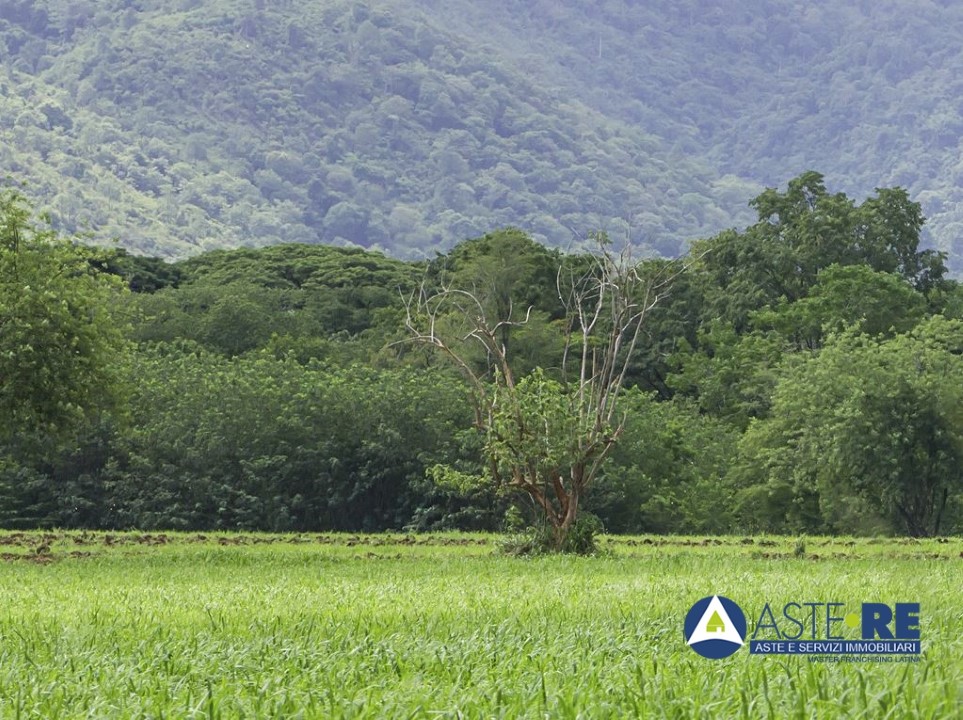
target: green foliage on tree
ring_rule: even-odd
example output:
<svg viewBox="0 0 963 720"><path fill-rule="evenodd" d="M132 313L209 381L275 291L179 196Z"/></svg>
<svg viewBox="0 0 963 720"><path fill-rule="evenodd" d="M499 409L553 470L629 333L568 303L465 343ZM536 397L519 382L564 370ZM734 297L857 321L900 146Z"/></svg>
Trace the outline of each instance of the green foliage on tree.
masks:
<svg viewBox="0 0 963 720"><path fill-rule="evenodd" d="M910 201L903 189L884 189L858 206L843 193L829 194L819 173L809 171L790 181L785 193L769 188L750 203L758 211L759 221L742 232L729 231L694 245L707 286L707 314L728 321L740 334L751 327L751 313L781 301L793 303L809 296L821 271L831 266L862 265L876 271L899 276L923 294L941 286L946 272L944 256L931 250L920 250L920 232L924 222L919 204Z"/></svg>
<svg viewBox="0 0 963 720"><path fill-rule="evenodd" d="M562 361L564 338L561 324L564 314L557 285L563 260L560 253L536 242L524 232L515 228L507 228L462 242L449 253L437 257L427 268L425 282L432 287L457 287L470 294L480 307L479 311L489 318L512 319L499 325L495 340L516 372L521 375L538 367L555 369L556 378ZM494 367L494 358L483 346L471 339L458 344L458 351L480 374L485 375ZM468 317L451 314L442 320L450 325L445 329L461 337L470 332L473 312Z"/></svg>
<svg viewBox="0 0 963 720"><path fill-rule="evenodd" d="M604 519L605 528L610 532L687 533L718 533L732 530L736 521L731 506L732 488L727 484L726 475L733 459L740 432L727 423L700 411L693 401L677 398L671 401L659 401L653 396L634 389L626 394L623 406L626 422L622 438L604 467L598 485L588 499L586 507Z"/></svg>
<svg viewBox="0 0 963 720"><path fill-rule="evenodd" d="M405 262L360 249L296 244L214 251L172 264L127 253L85 250L32 220L28 206L17 194L4 195L0 295L0 396L6 407L0 442L0 525L275 530L500 529L508 516L542 526L521 545L586 550L595 532L833 532L933 534L959 531L963 517L963 490L958 472L963 435L960 406L963 301L958 284L944 278L940 255L920 250L921 209L900 190L881 190L861 204L827 191L818 173L804 173L783 191L767 190L754 201L759 222L700 242L684 264L657 258L630 264L603 243L598 254L557 252L514 227L485 234L425 261ZM305 161L277 150L264 160L278 177L302 177ZM410 228L418 216L408 208L392 214L396 229ZM464 173L455 151L434 158L452 172ZM337 187L354 187L358 178L332 173ZM522 181L503 166L497 173L517 188ZM236 30L257 35L257 23Z"/></svg>
<svg viewBox="0 0 963 720"><path fill-rule="evenodd" d="M304 361L313 358L330 358L336 365L349 360L372 362L391 337L398 335L401 313L400 298L414 286L420 273L418 265L390 259L376 253L321 246L286 245L256 250L217 251L170 265L178 283L153 293L139 293L132 301L138 318L133 335L137 340L155 342L188 338L228 357L269 347L280 357L292 352ZM139 276L122 273L132 284Z"/></svg>
<svg viewBox="0 0 963 720"><path fill-rule="evenodd" d="M616 255L604 234L596 236L600 249L580 262L558 264L555 275L561 317L557 325L563 348L555 381L539 367L524 375L509 350L509 331L525 327L531 320L533 306L516 308L511 285L503 295L486 264L473 264L472 283L443 282L434 288L423 286L408 299L406 325L414 342L437 351L467 380L474 409L475 426L484 436L488 481L528 497L547 531L549 550L590 549L591 543L571 541L581 533L576 526L580 505L626 425L619 403L646 315L659 303L680 267L669 267L667 275L654 277L642 272L626 251ZM475 364L466 349L475 347L484 353L485 364ZM496 239L507 241L518 240L508 235Z"/></svg>
<svg viewBox="0 0 963 720"><path fill-rule="evenodd" d="M951 498L957 496L963 486L963 417L960 413L963 375L963 325L936 316L910 332L887 338L872 338L852 329L832 337L820 354L788 372L775 391L771 418L752 425L742 441L743 474L761 479L772 488L787 488L795 502L811 503L817 498L823 517L843 519L832 506L848 489L912 537L939 534Z"/></svg>
<svg viewBox="0 0 963 720"><path fill-rule="evenodd" d="M740 430L745 430L751 419L767 416L772 393L778 378L778 369L783 361L787 347L786 341L773 332L754 332L740 336L729 326L717 320L699 331L697 338L697 350L683 346L673 357L678 369L667 380L668 386L685 396L695 398L700 408L709 415L729 423Z"/></svg>
<svg viewBox="0 0 963 720"><path fill-rule="evenodd" d="M819 348L826 333L841 331L849 327L856 327L862 333L874 336L910 331L927 313L926 297L917 291L905 280L897 275L874 270L865 265L840 266L834 265L821 271L808 297L794 303L782 302L753 314L752 321L756 327L773 329L796 349L813 351Z"/></svg>
<svg viewBox="0 0 963 720"><path fill-rule="evenodd" d="M458 500L421 494L426 468L447 452L453 438L469 426L469 410L460 384L442 373L406 369L380 370L354 365L339 370L258 353L230 360L183 341L140 348L130 372L137 381L131 392L129 425L122 429L105 426L80 439L76 450L52 454L31 469L0 468L0 490L5 496L6 524L195 529L271 529L280 531L400 529L409 524L423 505L434 504L437 524L459 511ZM489 508L475 508L482 518Z"/></svg>
<svg viewBox="0 0 963 720"><path fill-rule="evenodd" d="M117 279L96 269L92 252L34 221L28 204L19 193L7 190L0 193L0 443L17 445L25 441L45 442L61 439L119 401L123 383L127 346L123 315L118 309L122 286Z"/></svg>

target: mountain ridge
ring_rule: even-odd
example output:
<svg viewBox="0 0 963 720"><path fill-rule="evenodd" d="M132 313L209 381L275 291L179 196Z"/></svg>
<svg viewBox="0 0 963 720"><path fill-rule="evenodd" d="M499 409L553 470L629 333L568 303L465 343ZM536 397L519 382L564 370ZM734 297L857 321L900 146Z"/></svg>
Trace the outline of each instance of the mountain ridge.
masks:
<svg viewBox="0 0 963 720"><path fill-rule="evenodd" d="M138 0L11 0L0 9L0 166L46 209L57 229L175 259L218 247L304 242L365 246L410 258L433 253L500 226L517 225L545 243L569 248L598 227L654 253L679 254L691 240L752 222L748 201L766 186L778 186L810 167L824 173L830 186L857 198L880 186L904 185L930 218L929 241L955 258L963 216L963 195L956 186L955 140L963 125L953 90L963 12L930 2L920 15L905 1L841 8L819 1L800 8L785 0L747 2L565 3L365 2ZM942 48L939 54L908 48L898 26ZM885 102L889 114L872 117L873 97ZM938 86L919 87L929 74Z"/></svg>

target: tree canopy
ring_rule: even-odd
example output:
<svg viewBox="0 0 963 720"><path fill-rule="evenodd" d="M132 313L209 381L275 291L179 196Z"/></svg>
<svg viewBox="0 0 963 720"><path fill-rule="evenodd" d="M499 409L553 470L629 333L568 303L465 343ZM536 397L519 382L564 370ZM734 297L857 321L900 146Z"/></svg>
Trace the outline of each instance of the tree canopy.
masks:
<svg viewBox="0 0 963 720"><path fill-rule="evenodd" d="M831 506L851 492L911 536L926 536L940 533L951 492L960 493L963 456L963 422L960 389L963 378L963 324L936 316L909 332L889 338L871 337L853 328L833 336L820 354L789 371L775 391L771 416L751 426L743 439L744 471L755 474L769 485L788 487L798 496L819 496L823 516L842 519L842 512Z"/></svg>
<svg viewBox="0 0 963 720"><path fill-rule="evenodd" d="M963 381L963 289L943 274L941 256L919 248L921 210L897 189L881 189L861 204L826 188L821 176L810 172L757 198L758 222L702 240L681 263L649 257L612 275L603 256L550 250L515 227L481 235L429 260L400 261L373 251L299 244L212 252L171 264L150 257L84 249L31 218L30 207L14 193L4 196L0 272L0 396L5 408L0 443L0 523L6 526L286 530L491 529L553 517L560 528L577 512L588 513L585 527L620 532L956 533L963 529L963 416L959 411ZM443 341L455 363L406 340L413 328L429 346Z"/></svg>
<svg viewBox="0 0 963 720"><path fill-rule="evenodd" d="M93 252L36 223L21 195L11 191L0 192L0 445L35 435L59 440L100 411L109 409L120 396L127 343L123 313L117 310L122 286L117 279L96 269Z"/></svg>

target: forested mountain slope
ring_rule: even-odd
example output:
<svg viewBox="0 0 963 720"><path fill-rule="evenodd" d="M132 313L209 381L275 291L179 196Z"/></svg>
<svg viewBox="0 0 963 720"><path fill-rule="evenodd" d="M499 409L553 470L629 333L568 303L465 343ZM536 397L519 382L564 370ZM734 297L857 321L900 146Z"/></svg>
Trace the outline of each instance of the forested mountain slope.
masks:
<svg viewBox="0 0 963 720"><path fill-rule="evenodd" d="M174 258L217 247L298 241L359 244L414 258L502 225L519 225L543 241L564 246L598 226L664 253L677 253L686 241L751 221L746 203L763 185L780 186L807 168L817 168L851 196L869 194L875 186L903 185L924 204L933 241L953 254L963 211L958 187L959 92L963 12L953 3L793 3L786 0L551 2L396 0L5 0L0 6L0 171L26 183L60 230L88 230L99 242L114 237L135 250Z"/></svg>
<svg viewBox="0 0 963 720"><path fill-rule="evenodd" d="M713 182L713 172L695 158L675 157L641 127L612 120L557 86L542 84L484 44L484 39L449 32L413 4L334 2L78 2L20 0L4 5L3 166L44 199L57 225L71 231L89 224L97 236L118 235L126 245L154 254L179 255L216 246L301 241L349 242L411 254L448 245L500 225L517 224L556 244L570 244L574 236L622 218L632 225L636 239L673 253L683 239L723 226L744 198ZM691 208L677 202L687 194Z"/></svg>
<svg viewBox="0 0 963 720"><path fill-rule="evenodd" d="M782 0L661 0L640 3L617 0L610 2L485 3L501 9L501 27L511 34L525 33L522 42L504 44L529 49L524 58L578 88L578 96L610 116L645 128L681 153L712 165L720 176L730 174L774 188L808 167L818 169L849 194L864 195L879 187L901 186L923 204L932 239L943 249L959 256L963 215L959 142L963 124L960 99L963 92L963 7L959 3L898 0L838 3L821 0L804 3ZM476 15L459 12L469 25L492 13L476 9Z"/></svg>

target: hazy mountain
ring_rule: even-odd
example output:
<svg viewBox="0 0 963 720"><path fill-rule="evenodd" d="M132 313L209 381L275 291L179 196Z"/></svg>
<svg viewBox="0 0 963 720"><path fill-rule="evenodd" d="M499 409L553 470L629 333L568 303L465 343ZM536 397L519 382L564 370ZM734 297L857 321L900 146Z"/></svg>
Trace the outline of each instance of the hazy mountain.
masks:
<svg viewBox="0 0 963 720"><path fill-rule="evenodd" d="M498 226L513 224L561 246L599 226L665 253L678 252L687 240L752 220L745 203L765 185L776 186L812 167L824 173L830 188L860 199L878 186L902 185L923 202L934 242L953 253L963 218L959 142L963 47L963 7L953 3L724 0L720 2L543 0L533 2L245 0L4 0L0 5L0 171L25 182L60 227L160 255L177 256L213 247L298 241L361 244L408 256L429 253Z"/></svg>

